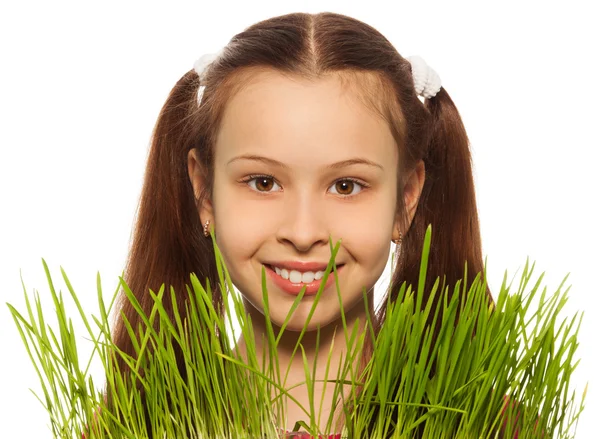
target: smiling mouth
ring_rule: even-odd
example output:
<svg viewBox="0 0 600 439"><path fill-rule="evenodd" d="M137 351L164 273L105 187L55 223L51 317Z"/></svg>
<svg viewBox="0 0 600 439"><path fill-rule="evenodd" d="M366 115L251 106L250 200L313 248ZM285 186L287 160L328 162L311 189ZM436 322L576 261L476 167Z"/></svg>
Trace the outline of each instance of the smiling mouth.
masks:
<svg viewBox="0 0 600 439"><path fill-rule="evenodd" d="M308 271L291 270L289 269L281 268L267 264L263 265L273 272L280 278L288 281L295 284L309 284L316 281L319 282L324 277L326 270ZM345 265L344 264L340 264L335 266L335 270L338 270ZM333 268L330 273L334 272Z"/></svg>

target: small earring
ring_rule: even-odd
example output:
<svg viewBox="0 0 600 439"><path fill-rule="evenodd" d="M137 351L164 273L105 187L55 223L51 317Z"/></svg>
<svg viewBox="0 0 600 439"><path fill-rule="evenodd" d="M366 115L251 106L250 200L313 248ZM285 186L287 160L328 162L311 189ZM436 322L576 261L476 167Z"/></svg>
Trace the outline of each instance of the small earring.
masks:
<svg viewBox="0 0 600 439"><path fill-rule="evenodd" d="M399 229L398 231L399 235L399 238L398 238L392 241L397 245L400 245L402 242L403 236Z"/></svg>
<svg viewBox="0 0 600 439"><path fill-rule="evenodd" d="M210 223L210 219L209 221L208 219L204 225L204 236L207 237L208 237L210 233L209 232L208 228Z"/></svg>

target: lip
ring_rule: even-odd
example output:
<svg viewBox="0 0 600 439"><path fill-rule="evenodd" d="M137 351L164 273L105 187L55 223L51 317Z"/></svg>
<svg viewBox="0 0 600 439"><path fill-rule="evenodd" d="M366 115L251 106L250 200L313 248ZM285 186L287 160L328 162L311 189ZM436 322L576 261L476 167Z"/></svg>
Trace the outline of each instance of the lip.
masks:
<svg viewBox="0 0 600 439"><path fill-rule="evenodd" d="M266 275L282 290L289 294L298 295L304 286L306 285L305 296L312 295L316 295L321 285L322 279L316 280L310 283L293 283L286 279L284 279L273 270L270 265L264 264L266 271ZM325 290L335 283L335 276L333 270L332 270L328 277L324 287ZM338 275L345 265L342 265L336 269ZM305 271L313 271L311 270L305 269ZM320 271L325 271L324 269Z"/></svg>
<svg viewBox="0 0 600 439"><path fill-rule="evenodd" d="M312 271L314 272L319 271L325 271L328 265L328 262L324 263L320 262L313 262L291 261L266 261L264 265L292 270L296 270L301 272ZM343 263L336 263L337 266L343 265Z"/></svg>

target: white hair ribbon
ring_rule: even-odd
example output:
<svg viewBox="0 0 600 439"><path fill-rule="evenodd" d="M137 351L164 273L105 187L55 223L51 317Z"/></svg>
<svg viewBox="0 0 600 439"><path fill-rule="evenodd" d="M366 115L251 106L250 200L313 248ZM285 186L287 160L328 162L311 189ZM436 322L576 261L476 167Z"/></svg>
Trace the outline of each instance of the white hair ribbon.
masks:
<svg viewBox="0 0 600 439"><path fill-rule="evenodd" d="M438 74L419 56L411 56L406 59L411 63L412 73L415 90L418 95L428 99L433 97L438 93L441 88L441 80Z"/></svg>

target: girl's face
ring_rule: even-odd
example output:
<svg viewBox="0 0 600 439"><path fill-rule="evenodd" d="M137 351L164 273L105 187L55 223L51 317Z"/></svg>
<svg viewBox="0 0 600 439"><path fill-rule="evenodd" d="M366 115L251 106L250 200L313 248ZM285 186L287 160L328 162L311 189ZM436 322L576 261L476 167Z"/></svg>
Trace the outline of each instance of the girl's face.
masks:
<svg viewBox="0 0 600 439"><path fill-rule="evenodd" d="M211 201L205 201L200 210L202 224L210 219L232 281L242 294L246 304L262 312L261 271L265 266L271 319L274 324L281 326L303 282L310 284L311 278L326 266L330 258L330 235L334 244L341 239L336 261L340 289L345 313L364 307L362 291L373 287L383 271L389 258L391 240L398 237L395 212L396 202L398 156L397 147L387 124L358 102L351 93L343 89L338 79L330 77L312 83L286 77L274 71L260 73L228 102L215 146L214 190ZM340 307L334 282L323 291L308 328L323 327L340 317ZM304 326L315 297L309 289L288 324L287 329L298 331ZM199 193L202 176L193 154L189 154L189 170L195 192ZM416 204L422 183L422 172L414 178L421 185L407 185L406 200L408 207ZM316 263L322 267L302 267L303 263ZM288 270L277 275L274 267Z"/></svg>

